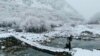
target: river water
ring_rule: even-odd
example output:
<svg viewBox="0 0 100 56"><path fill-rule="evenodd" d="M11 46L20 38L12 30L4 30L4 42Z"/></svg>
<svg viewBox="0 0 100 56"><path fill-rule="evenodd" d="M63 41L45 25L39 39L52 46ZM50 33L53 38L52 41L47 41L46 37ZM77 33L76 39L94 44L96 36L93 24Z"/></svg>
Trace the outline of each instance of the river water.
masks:
<svg viewBox="0 0 100 56"><path fill-rule="evenodd" d="M100 49L100 38L96 38L93 40L79 40L73 39L72 44L72 48L80 48L92 50L93 49ZM50 44L46 44L49 46L58 47L64 48L67 41L66 38L60 38L53 40Z"/></svg>
<svg viewBox="0 0 100 56"><path fill-rule="evenodd" d="M53 55L39 51L31 48L26 48L26 49L19 51L9 53L11 52L5 52L1 50L0 51L0 56L55 56ZM100 49L100 38L97 38L97 39L89 41L82 40L78 40L74 39L72 42L72 47L75 48L82 48L91 50L94 49ZM48 46L57 47L64 48L67 41L66 42L66 38L58 38L54 40L53 39L51 43L50 43L44 44Z"/></svg>
<svg viewBox="0 0 100 56"><path fill-rule="evenodd" d="M0 51L0 56L53 56L53 55L42 52L31 48L27 48L27 49L15 52L13 53L12 51L11 53L9 52Z"/></svg>

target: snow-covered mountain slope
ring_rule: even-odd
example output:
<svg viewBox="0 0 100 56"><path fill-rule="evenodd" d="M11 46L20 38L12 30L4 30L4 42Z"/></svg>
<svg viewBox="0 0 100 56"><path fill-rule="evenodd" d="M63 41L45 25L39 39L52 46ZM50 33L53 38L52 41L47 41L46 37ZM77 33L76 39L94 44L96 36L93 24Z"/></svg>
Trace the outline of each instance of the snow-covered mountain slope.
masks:
<svg viewBox="0 0 100 56"><path fill-rule="evenodd" d="M38 29L42 27L42 26L46 28L46 30L50 30L51 29L51 25L57 25L65 23L80 23L78 22L83 21L83 17L68 4L66 0L0 0L0 24L3 25L1 24L8 26L21 27L19 28L25 29L33 27L37 29L38 27Z"/></svg>
<svg viewBox="0 0 100 56"><path fill-rule="evenodd" d="M93 24L100 24L100 12L97 13L92 16L94 17L91 17L89 21L86 23Z"/></svg>

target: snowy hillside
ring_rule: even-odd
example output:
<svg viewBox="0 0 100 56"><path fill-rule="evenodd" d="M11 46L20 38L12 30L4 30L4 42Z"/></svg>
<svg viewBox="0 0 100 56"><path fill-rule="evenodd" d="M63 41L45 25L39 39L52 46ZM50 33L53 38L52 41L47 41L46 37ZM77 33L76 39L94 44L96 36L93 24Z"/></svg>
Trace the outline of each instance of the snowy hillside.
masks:
<svg viewBox="0 0 100 56"><path fill-rule="evenodd" d="M0 0L0 26L6 27L10 26L8 27L14 27L22 29L26 29L24 30L28 29L29 32L29 30L34 28L35 30L38 29L40 31L41 28L45 30L44 31L50 30L53 28L51 27L62 25L64 23L80 23L80 21L83 21L83 17L76 12L67 2L66 0L61 0L63 1L59 0Z"/></svg>
<svg viewBox="0 0 100 56"><path fill-rule="evenodd" d="M90 24L100 24L100 12L99 12L95 14L90 18L91 19L87 22Z"/></svg>
<svg viewBox="0 0 100 56"><path fill-rule="evenodd" d="M24 53L20 56L23 56L23 54L26 56L34 56L32 55L38 56L34 54L40 53L39 54L39 56L46 56L44 55L46 54L41 55L42 51L43 53L47 53L53 55L53 56L57 54L58 55L60 54L66 56L64 55L73 56L100 56L100 44L96 44L100 42L100 24L100 13L98 13L88 21L88 20L85 21L83 17L74 9L67 3L67 0L0 0L0 55L1 56L2 52L1 51L2 50L8 53L10 52L14 52L18 51L18 55L16 56L19 56L20 50L19 51L16 49L20 49L20 48L16 48L19 47L23 48L25 47L25 49L32 48L33 51L30 50L26 53ZM73 39L72 43L71 40L68 38L72 38ZM32 51L32 54L30 55L26 55L26 54L30 54ZM73 49L69 50L71 49L67 49L71 47ZM25 50L24 49L21 51L25 52ZM67 48L63 48L66 46L67 46ZM35 51L39 51L40 52L35 52ZM54 53L56 54L52 54L52 52ZM49 56L49 55L45 55L47 56ZM10 56L13 54L9 55ZM8 56L7 54L6 56ZM88 23L90 24L87 24ZM35 49L37 50L34 50Z"/></svg>

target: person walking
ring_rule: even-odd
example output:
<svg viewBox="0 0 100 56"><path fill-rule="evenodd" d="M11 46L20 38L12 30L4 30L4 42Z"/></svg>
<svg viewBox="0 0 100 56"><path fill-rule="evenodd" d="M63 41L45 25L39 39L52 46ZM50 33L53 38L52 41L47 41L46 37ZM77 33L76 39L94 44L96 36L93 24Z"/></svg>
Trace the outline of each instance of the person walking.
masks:
<svg viewBox="0 0 100 56"><path fill-rule="evenodd" d="M71 36L67 37L67 42L65 48L68 48L70 51L72 49L71 44L73 37L73 35L69 35Z"/></svg>

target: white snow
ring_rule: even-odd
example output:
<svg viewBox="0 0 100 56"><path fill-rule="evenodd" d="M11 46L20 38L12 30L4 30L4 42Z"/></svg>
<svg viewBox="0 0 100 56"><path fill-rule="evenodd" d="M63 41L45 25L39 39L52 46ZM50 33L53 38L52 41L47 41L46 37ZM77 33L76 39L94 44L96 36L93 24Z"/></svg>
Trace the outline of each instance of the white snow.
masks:
<svg viewBox="0 0 100 56"><path fill-rule="evenodd" d="M12 35L12 33L0 33L0 38L6 38Z"/></svg>
<svg viewBox="0 0 100 56"><path fill-rule="evenodd" d="M36 29L41 29L39 28L43 27L47 30L52 30L52 28L51 25L56 26L58 27L54 28L53 31L48 32L40 34L31 33L27 33L21 32L21 33L13 31L15 30L13 29L9 29L8 32L6 32L1 31L5 29L1 28L0 27L1 32L0 30L0 38L4 38L8 37L13 36L18 39L28 44L36 47L42 49L44 49L55 52L68 52L73 54L73 56L100 56L100 51L98 50L92 50L94 51L78 48L73 48L70 52L68 49L58 48L57 48L46 46L39 44L41 42L45 41L49 42L50 40L50 38L61 37L66 37L72 35L76 36L81 35L79 34L83 31L89 31L94 33L95 34L100 34L100 26L98 25L77 25L80 23L85 23L81 21L83 21L83 17L76 12L66 1L67 0L0 0L0 25L6 25L13 24L12 27L19 28L24 30L34 27ZM76 25L73 27L70 25L72 24ZM5 48L3 45L1 48ZM79 37L74 37L77 38ZM60 26L61 25L63 26Z"/></svg>
<svg viewBox="0 0 100 56"><path fill-rule="evenodd" d="M67 49L57 48L45 46L40 44L36 41L31 41L34 40L48 40L46 39L45 38L45 36L43 39L43 37L36 35L32 34L34 35L28 33L28 35L25 35L21 33L3 33L5 34L9 34L5 36L7 37L12 36L13 36L17 39L18 39L32 46L34 46L38 48L51 51L56 52L71 52ZM2 34L0 34L0 37L6 37ZM21 37L24 36L26 38ZM38 38L37 39L37 37L38 37ZM32 38L33 38L33 39L32 40ZM41 39L39 39L39 38L40 38ZM3 47L2 46L2 48L3 48Z"/></svg>
<svg viewBox="0 0 100 56"><path fill-rule="evenodd" d="M1 49L7 48L5 46L1 46Z"/></svg>
<svg viewBox="0 0 100 56"><path fill-rule="evenodd" d="M61 36L65 36L63 35L67 36L72 35L76 36L75 38L79 38L77 37L78 36L84 31L89 31L93 33L94 34L99 34L100 36L100 32L99 28L100 30L100 25L94 25L96 24L92 25L85 25L79 24L81 25L76 25L75 27L69 26L71 25L64 25L60 27L55 28L55 33L56 31L58 36L62 34L64 34ZM53 33L52 32L52 34L53 34Z"/></svg>
<svg viewBox="0 0 100 56"><path fill-rule="evenodd" d="M98 50L94 50L92 51L84 49L76 48L73 50L77 50L74 54L73 56L100 56L100 51Z"/></svg>
<svg viewBox="0 0 100 56"><path fill-rule="evenodd" d="M35 40L43 40L43 41L48 39L49 38L42 36L45 34L41 35L43 34L38 35L40 34L26 33L20 33L17 32L13 33L2 33L1 32L0 37L6 37L13 36L18 39L32 46L34 46L41 49L48 50L54 52L68 52L72 54L74 56L100 56L100 51L98 50L93 49L95 50L89 50L78 48L73 48L70 52L68 49L58 48L57 48L46 46L39 44L39 42L37 41L32 41ZM2 48L4 48L3 46ZM25 37L22 37L23 36ZM38 37L38 38L37 39L37 37Z"/></svg>
<svg viewBox="0 0 100 56"><path fill-rule="evenodd" d="M21 36L15 35L13 35L17 37L16 38L32 46L34 46L38 48L51 51L56 52L66 52L64 51L69 52L69 50L68 49L56 48L45 46L40 44L36 42L32 42L32 41L21 38Z"/></svg>
<svg viewBox="0 0 100 56"><path fill-rule="evenodd" d="M20 36L20 37L30 41L33 42L39 42L48 41L46 42L51 41L48 39L53 37L45 37L44 34L40 34L30 33L25 33L13 32L6 33L4 32L5 33L0 33L0 38L6 38L12 36L16 35ZM17 36L15 36L15 37L16 37Z"/></svg>
<svg viewBox="0 0 100 56"><path fill-rule="evenodd" d="M23 29L32 28L30 27L38 28L38 29L42 26L43 26L48 30L52 29L49 27L52 25L58 25L64 23L69 23L78 22L84 19L83 18L83 17L80 16L79 13L76 12L66 1L67 0L60 1L62 0L0 0L0 24L6 24L4 25L9 24L14 24L13 27L18 27Z"/></svg>

